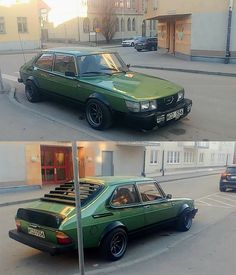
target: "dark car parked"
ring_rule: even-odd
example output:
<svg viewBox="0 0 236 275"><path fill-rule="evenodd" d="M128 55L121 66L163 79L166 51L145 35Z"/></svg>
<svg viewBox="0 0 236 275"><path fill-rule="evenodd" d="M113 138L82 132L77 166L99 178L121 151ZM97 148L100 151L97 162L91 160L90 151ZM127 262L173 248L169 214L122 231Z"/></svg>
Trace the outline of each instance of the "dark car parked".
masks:
<svg viewBox="0 0 236 275"><path fill-rule="evenodd" d="M155 37L150 37L148 38L143 38L138 41L135 46L136 50L139 51L145 50L156 51L157 49L157 38Z"/></svg>
<svg viewBox="0 0 236 275"><path fill-rule="evenodd" d="M232 189L236 189L236 165L232 166L228 166L225 171L221 176L219 188L221 192L225 192L227 189L228 188Z"/></svg>

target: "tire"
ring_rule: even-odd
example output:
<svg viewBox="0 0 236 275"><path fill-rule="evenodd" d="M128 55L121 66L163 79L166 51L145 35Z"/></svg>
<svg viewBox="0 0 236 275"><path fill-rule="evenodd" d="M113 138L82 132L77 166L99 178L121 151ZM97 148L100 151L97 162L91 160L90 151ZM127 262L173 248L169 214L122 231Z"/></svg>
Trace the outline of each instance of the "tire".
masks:
<svg viewBox="0 0 236 275"><path fill-rule="evenodd" d="M131 46L132 47L134 47L134 43L132 41Z"/></svg>
<svg viewBox="0 0 236 275"><path fill-rule="evenodd" d="M155 46L151 46L151 51L155 51Z"/></svg>
<svg viewBox="0 0 236 275"><path fill-rule="evenodd" d="M102 242L100 247L102 255L106 258L105 259L112 261L116 261L122 258L126 252L128 240L127 234L125 230L121 228L115 228L115 229L108 233L104 238Z"/></svg>
<svg viewBox="0 0 236 275"><path fill-rule="evenodd" d="M86 107L86 117L87 121L91 127L97 130L104 130L109 128L110 127L111 127L113 121L111 112L107 106L103 103L100 101L96 99L91 99L87 102Z"/></svg>
<svg viewBox="0 0 236 275"><path fill-rule="evenodd" d="M224 186L220 185L219 189L220 191L221 192L226 192L227 188Z"/></svg>
<svg viewBox="0 0 236 275"><path fill-rule="evenodd" d="M138 52L141 52L141 49L137 49Z"/></svg>
<svg viewBox="0 0 236 275"><path fill-rule="evenodd" d="M25 87L25 93L27 98L29 102L35 103L41 101L42 97L39 90L35 84L31 81L27 81Z"/></svg>
<svg viewBox="0 0 236 275"><path fill-rule="evenodd" d="M179 231L183 231L181 232L187 231L191 228L192 224L192 214L190 209L185 209L180 216L177 222L177 230Z"/></svg>

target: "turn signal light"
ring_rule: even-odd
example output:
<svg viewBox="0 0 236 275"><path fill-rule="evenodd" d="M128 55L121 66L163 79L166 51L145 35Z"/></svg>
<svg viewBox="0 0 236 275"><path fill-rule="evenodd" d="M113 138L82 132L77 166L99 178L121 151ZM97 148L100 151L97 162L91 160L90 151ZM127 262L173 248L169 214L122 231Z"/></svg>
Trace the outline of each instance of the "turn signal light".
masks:
<svg viewBox="0 0 236 275"><path fill-rule="evenodd" d="M63 232L57 231L56 234L57 242L62 245L66 245L72 243L72 241L70 237L69 237L65 234Z"/></svg>
<svg viewBox="0 0 236 275"><path fill-rule="evenodd" d="M20 231L21 229L21 224L20 220L15 220L17 231Z"/></svg>

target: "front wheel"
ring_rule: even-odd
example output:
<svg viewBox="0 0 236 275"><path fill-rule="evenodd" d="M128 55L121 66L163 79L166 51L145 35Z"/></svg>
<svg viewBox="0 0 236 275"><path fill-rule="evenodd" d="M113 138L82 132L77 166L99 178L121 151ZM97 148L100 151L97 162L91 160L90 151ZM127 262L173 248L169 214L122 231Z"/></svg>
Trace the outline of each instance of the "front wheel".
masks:
<svg viewBox="0 0 236 275"><path fill-rule="evenodd" d="M28 100L28 101L33 103L38 102L41 100L42 96L40 93L40 92L36 85L31 81L27 81L25 87L25 93Z"/></svg>
<svg viewBox="0 0 236 275"><path fill-rule="evenodd" d="M91 99L87 102L86 109L86 118L91 127L97 130L104 130L108 128L112 125L112 116L111 112L107 106L103 103L100 101L96 99Z"/></svg>
<svg viewBox="0 0 236 275"><path fill-rule="evenodd" d="M185 209L187 210L184 210L182 214L180 216L178 221L177 222L177 230L182 231L187 231L191 228L192 224L192 213L190 209Z"/></svg>
<svg viewBox="0 0 236 275"><path fill-rule="evenodd" d="M115 261L120 259L121 258L122 258L126 251L127 247L128 239L127 234L125 230L121 228L116 228L106 235L102 242L101 247L101 252L103 256L107 259L111 261Z"/></svg>

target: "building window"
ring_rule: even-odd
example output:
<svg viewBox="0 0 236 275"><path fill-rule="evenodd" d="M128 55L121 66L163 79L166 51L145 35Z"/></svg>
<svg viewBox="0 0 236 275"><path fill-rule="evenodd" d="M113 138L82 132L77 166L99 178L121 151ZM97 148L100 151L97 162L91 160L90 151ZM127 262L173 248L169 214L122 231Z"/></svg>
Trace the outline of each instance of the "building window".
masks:
<svg viewBox="0 0 236 275"><path fill-rule="evenodd" d="M131 31L131 20L132 19L128 18L127 25L127 30L130 31Z"/></svg>
<svg viewBox="0 0 236 275"><path fill-rule="evenodd" d="M119 1L115 1L115 5L114 3L115 7L119 7Z"/></svg>
<svg viewBox="0 0 236 275"><path fill-rule="evenodd" d="M194 161L194 153L192 152L184 152L184 163L193 163Z"/></svg>
<svg viewBox="0 0 236 275"><path fill-rule="evenodd" d="M123 8L124 6L124 1L122 0L120 0L120 7Z"/></svg>
<svg viewBox="0 0 236 275"><path fill-rule="evenodd" d="M17 17L18 33L26 33L28 31L27 26L27 18L25 17Z"/></svg>
<svg viewBox="0 0 236 275"><path fill-rule="evenodd" d="M167 158L167 163L170 164L179 164L180 162L180 152L174 151L168 151Z"/></svg>
<svg viewBox="0 0 236 275"><path fill-rule="evenodd" d="M121 22L121 31L124 32L125 31L125 27L124 20L122 17Z"/></svg>
<svg viewBox="0 0 236 275"><path fill-rule="evenodd" d="M203 148L209 148L209 142L201 141L202 142L197 142L197 146Z"/></svg>
<svg viewBox="0 0 236 275"><path fill-rule="evenodd" d="M151 150L150 153L150 164L157 164L158 162L158 151L156 150Z"/></svg>
<svg viewBox="0 0 236 275"><path fill-rule="evenodd" d="M5 22L4 17L0 17L0 33L3 33L1 34L6 33L5 24Z"/></svg>
<svg viewBox="0 0 236 275"><path fill-rule="evenodd" d="M153 20L153 30L156 30L156 20Z"/></svg>
<svg viewBox="0 0 236 275"><path fill-rule="evenodd" d="M89 33L90 27L89 28L90 23L89 18L85 18L83 22L83 29L84 33Z"/></svg>
<svg viewBox="0 0 236 275"><path fill-rule="evenodd" d="M200 153L199 156L199 163L203 163L204 161L204 153Z"/></svg>
<svg viewBox="0 0 236 275"><path fill-rule="evenodd" d="M220 163L224 163L226 159L225 158L225 154L220 153L219 155L218 153L218 162Z"/></svg>
<svg viewBox="0 0 236 275"><path fill-rule="evenodd" d="M119 22L119 18L116 18L116 25L115 26L116 32L119 32L120 30Z"/></svg>
<svg viewBox="0 0 236 275"><path fill-rule="evenodd" d="M132 0L131 4L131 8L134 9L135 9L136 3L135 2L137 1L133 0Z"/></svg>
<svg viewBox="0 0 236 275"><path fill-rule="evenodd" d="M214 162L215 160L215 153L211 153L211 162Z"/></svg>
<svg viewBox="0 0 236 275"><path fill-rule="evenodd" d="M153 0L153 9L156 10L157 10L158 6L158 0Z"/></svg>
<svg viewBox="0 0 236 275"><path fill-rule="evenodd" d="M132 23L132 31L135 31L136 29L136 23L135 18L133 18Z"/></svg>
<svg viewBox="0 0 236 275"><path fill-rule="evenodd" d="M93 31L96 31L97 28L99 28L99 23L98 18L94 18L93 23Z"/></svg>
<svg viewBox="0 0 236 275"><path fill-rule="evenodd" d="M131 0L127 0L127 8L131 8Z"/></svg>

